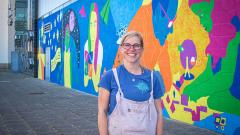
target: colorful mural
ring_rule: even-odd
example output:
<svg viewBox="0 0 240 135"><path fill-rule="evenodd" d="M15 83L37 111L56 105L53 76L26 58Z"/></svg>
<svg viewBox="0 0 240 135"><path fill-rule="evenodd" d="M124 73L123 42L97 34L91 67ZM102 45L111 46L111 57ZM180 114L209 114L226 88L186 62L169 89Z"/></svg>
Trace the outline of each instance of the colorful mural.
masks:
<svg viewBox="0 0 240 135"><path fill-rule="evenodd" d="M123 34L132 30L138 31L143 34L145 46L142 61L142 65L162 74L158 75L163 85L162 108L165 117L185 122L193 125L212 130L219 133L231 135L236 135L240 134L240 46L240 0L172 0L168 1L160 0L91 0L89 1L77 1L65 7L38 20L38 78L44 80L48 80L66 87L76 89L90 94L97 95L98 91L97 86L102 74L106 71L121 64L121 55L118 50L120 40Z"/></svg>

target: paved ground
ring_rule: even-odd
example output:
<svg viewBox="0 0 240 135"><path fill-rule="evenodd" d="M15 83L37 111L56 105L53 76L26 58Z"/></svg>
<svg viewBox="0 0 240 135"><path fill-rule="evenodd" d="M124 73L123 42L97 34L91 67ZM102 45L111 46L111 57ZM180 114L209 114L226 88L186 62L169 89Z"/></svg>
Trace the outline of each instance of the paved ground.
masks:
<svg viewBox="0 0 240 135"><path fill-rule="evenodd" d="M0 70L0 135L98 135L97 122L97 97L93 96L77 91L68 89L58 85L44 81L39 80L23 74ZM165 119L164 131L164 135L216 135L218 134L208 130L195 127L194 126L171 120Z"/></svg>

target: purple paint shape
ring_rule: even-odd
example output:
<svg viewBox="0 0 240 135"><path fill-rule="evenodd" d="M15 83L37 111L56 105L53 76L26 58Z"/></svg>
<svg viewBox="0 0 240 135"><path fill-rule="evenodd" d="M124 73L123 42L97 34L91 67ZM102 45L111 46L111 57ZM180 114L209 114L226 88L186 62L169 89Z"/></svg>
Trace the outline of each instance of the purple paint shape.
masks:
<svg viewBox="0 0 240 135"><path fill-rule="evenodd" d="M75 16L73 11L71 11L69 17L69 30L72 32L75 26Z"/></svg>
<svg viewBox="0 0 240 135"><path fill-rule="evenodd" d="M179 104L179 101L173 100L172 103L175 104Z"/></svg>
<svg viewBox="0 0 240 135"><path fill-rule="evenodd" d="M80 17L86 17L86 14L84 6L82 6L80 12L79 10L79 14L82 16Z"/></svg>
<svg viewBox="0 0 240 135"><path fill-rule="evenodd" d="M195 45L192 40L186 40L182 43L182 47L184 50L180 52L180 57L181 63L185 70L187 67L186 62L188 63L188 69L190 69L195 65L197 57L197 54ZM188 61L185 60L187 60L186 58L188 57Z"/></svg>
<svg viewBox="0 0 240 135"><path fill-rule="evenodd" d="M175 110L175 107L173 101L170 107L170 108L172 112L172 114Z"/></svg>
<svg viewBox="0 0 240 135"><path fill-rule="evenodd" d="M188 106L188 96L186 95L181 95L181 104L185 106Z"/></svg>
<svg viewBox="0 0 240 135"><path fill-rule="evenodd" d="M192 109L190 108L184 107L184 111L188 112L192 112Z"/></svg>
<svg viewBox="0 0 240 135"><path fill-rule="evenodd" d="M167 95L166 100L169 105L170 101L169 95Z"/></svg>
<svg viewBox="0 0 240 135"><path fill-rule="evenodd" d="M213 113L213 116L216 117L220 117L220 114L218 113Z"/></svg>
<svg viewBox="0 0 240 135"><path fill-rule="evenodd" d="M207 107L205 106L198 106L197 109L197 111L201 112L199 111L206 112L207 112Z"/></svg>

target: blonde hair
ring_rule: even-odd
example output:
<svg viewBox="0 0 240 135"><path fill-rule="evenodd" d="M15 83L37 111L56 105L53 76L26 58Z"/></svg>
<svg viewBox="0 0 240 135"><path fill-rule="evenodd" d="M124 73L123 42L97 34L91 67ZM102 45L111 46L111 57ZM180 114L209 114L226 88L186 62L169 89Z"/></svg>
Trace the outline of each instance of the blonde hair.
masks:
<svg viewBox="0 0 240 135"><path fill-rule="evenodd" d="M122 38L120 45L122 46L122 45L127 38L128 37L135 37L133 36L139 37L137 38L141 41L140 42L142 49L144 47L144 43L143 38L141 33L136 31L130 31L126 33Z"/></svg>

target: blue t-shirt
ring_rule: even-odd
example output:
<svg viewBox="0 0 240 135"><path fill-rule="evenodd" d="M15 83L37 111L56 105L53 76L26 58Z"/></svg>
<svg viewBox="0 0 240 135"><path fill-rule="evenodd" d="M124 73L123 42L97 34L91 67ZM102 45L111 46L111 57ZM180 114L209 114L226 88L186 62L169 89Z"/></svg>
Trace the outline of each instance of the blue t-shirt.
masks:
<svg viewBox="0 0 240 135"><path fill-rule="evenodd" d="M145 101L149 99L151 90L151 70L143 68L144 72L140 75L135 75L127 71L124 65L120 65L117 69L117 72L121 88L125 98L128 99L136 101ZM118 87L114 77L113 71L109 69L102 77L98 85L100 87L104 88L110 92L109 107L108 114L111 114L114 109L116 105L116 94L118 90ZM163 94L163 89L161 88L164 88L160 82L155 72L154 71L153 78L153 95L154 99L160 99L160 98Z"/></svg>

